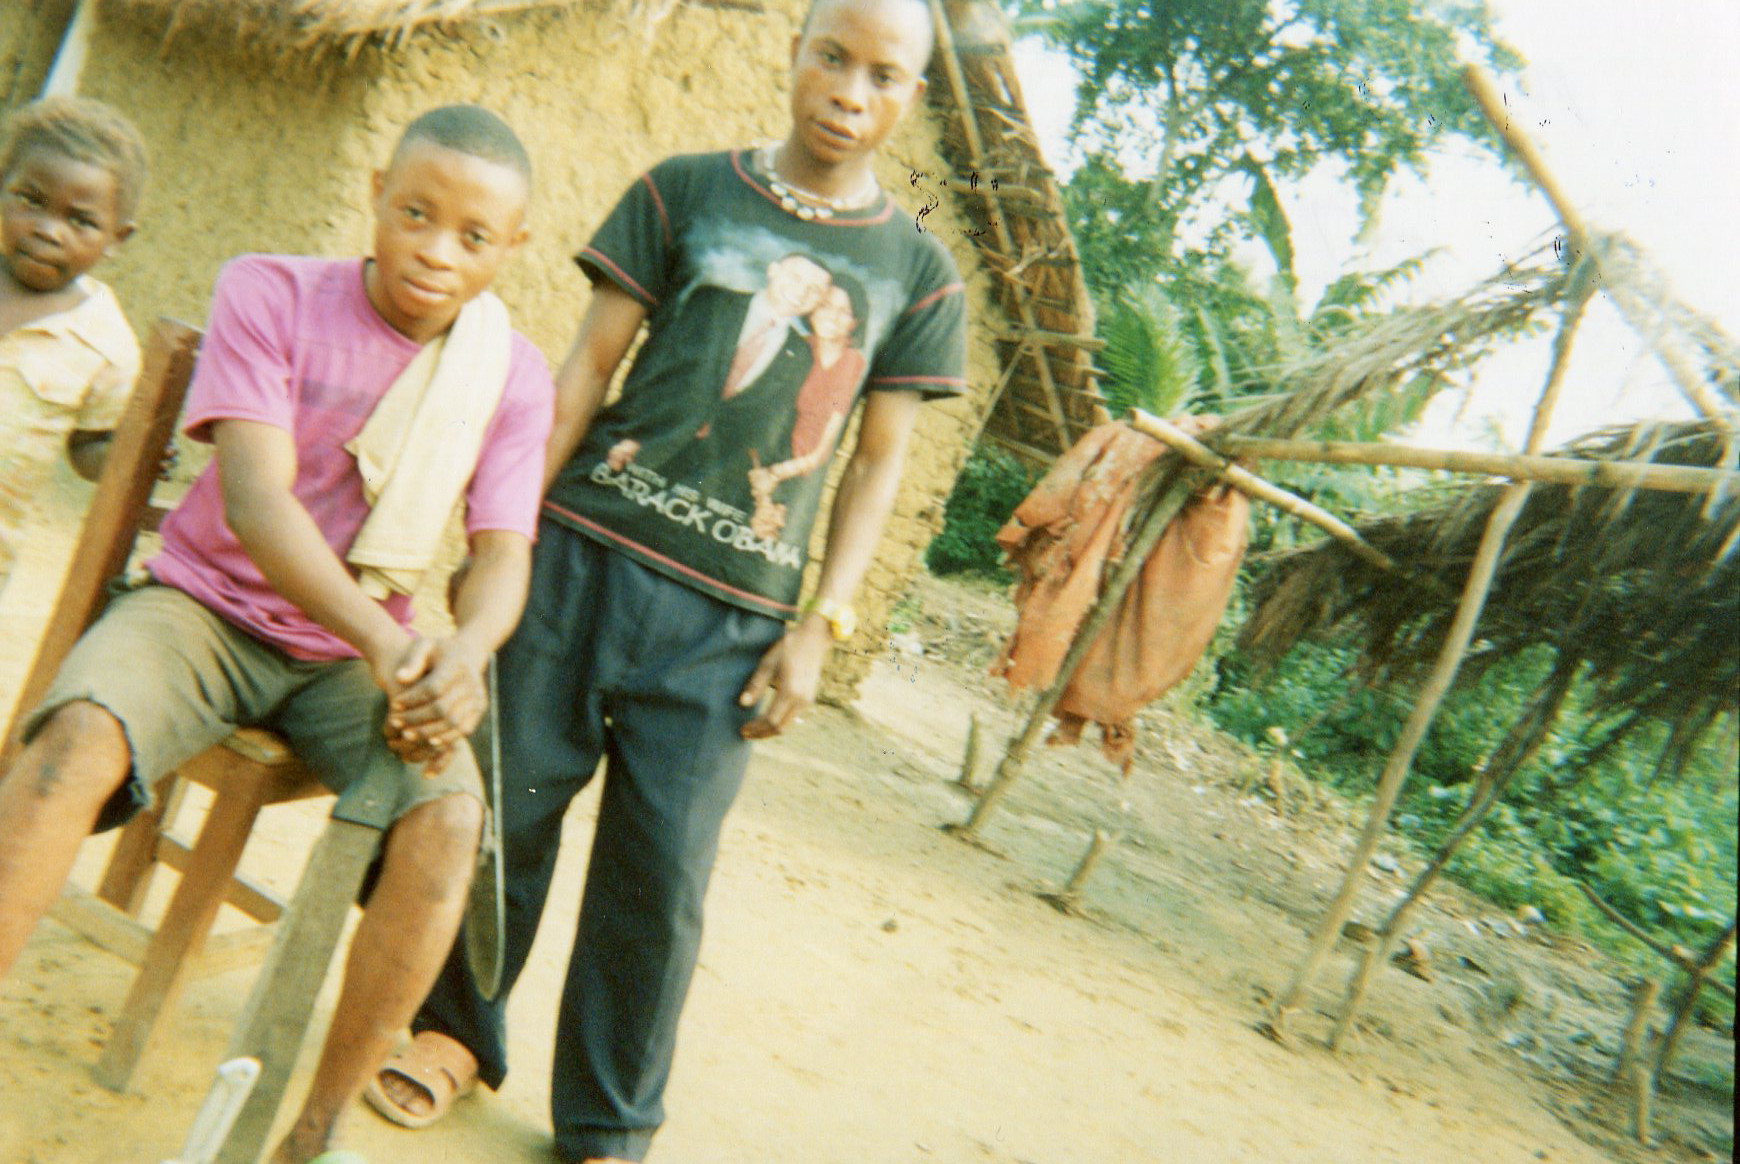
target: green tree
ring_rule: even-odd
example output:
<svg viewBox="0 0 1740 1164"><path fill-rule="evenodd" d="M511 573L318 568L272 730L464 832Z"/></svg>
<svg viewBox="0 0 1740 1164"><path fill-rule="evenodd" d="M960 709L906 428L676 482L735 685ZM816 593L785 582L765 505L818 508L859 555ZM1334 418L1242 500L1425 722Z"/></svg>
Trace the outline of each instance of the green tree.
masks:
<svg viewBox="0 0 1740 1164"><path fill-rule="evenodd" d="M1291 239L1276 185L1330 163L1342 167L1370 215L1393 176L1402 168L1423 172L1430 149L1455 136L1496 148L1496 137L1461 83L1459 68L1467 60L1504 72L1521 68L1521 56L1497 39L1486 2L1475 0L1015 0L1021 29L1041 34L1068 53L1080 74L1074 144L1086 160L1066 188L1079 245L1096 291L1164 274L1181 258L1181 244L1219 254L1238 236L1267 243L1283 273L1291 271Z"/></svg>

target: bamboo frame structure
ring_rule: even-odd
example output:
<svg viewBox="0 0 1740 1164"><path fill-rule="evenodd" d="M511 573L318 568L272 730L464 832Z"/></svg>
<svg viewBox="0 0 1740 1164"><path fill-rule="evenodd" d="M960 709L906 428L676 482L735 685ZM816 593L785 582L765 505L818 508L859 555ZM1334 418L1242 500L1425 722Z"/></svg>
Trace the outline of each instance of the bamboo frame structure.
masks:
<svg viewBox="0 0 1740 1164"><path fill-rule="evenodd" d="M1360 877L1375 851L1416 753L1462 663L1509 532L1524 507L1533 482L1511 484L1490 517L1451 630L1440 651L1439 660L1380 779L1377 799L1341 890L1314 938L1306 962L1276 1008L1272 1023L1279 1033L1287 1009L1297 1006L1350 913L1360 885ZM1491 783L1469 808L1456 829L1381 926L1349 982L1330 1040L1331 1049L1338 1049L1353 1026L1375 971L1383 962L1413 911L1461 843L1494 805L1516 764ZM1525 441L1525 455L1538 454L1562 392L1574 340L1594 288L1589 262L1579 259L1567 277L1575 285L1556 336L1547 377Z"/></svg>
<svg viewBox="0 0 1740 1164"><path fill-rule="evenodd" d="M1699 963L1689 958L1681 949L1666 946L1657 941L1598 895L1586 883L1576 882L1577 887L1602 914L1640 943L1687 973L1695 973L1699 968ZM1735 999L1735 989L1721 980L1711 980L1706 985L1731 999Z"/></svg>
<svg viewBox="0 0 1740 1164"><path fill-rule="evenodd" d="M1348 545L1357 556L1384 570L1394 570L1397 566L1388 556L1370 545L1349 525L1320 507L1259 477L1249 470L1232 463L1179 428L1140 409L1133 409L1130 422L1132 427L1167 444L1187 460L1203 468L1213 470L1231 484L1251 496L1268 502L1296 517L1322 528L1332 536Z"/></svg>
<svg viewBox="0 0 1740 1164"><path fill-rule="evenodd" d="M1515 122L1490 74L1470 63L1462 70L1464 84L1481 108L1483 113L1523 164L1531 180L1545 195L1567 232L1574 261L1593 257L1591 248L1592 236L1584 219L1531 138ZM1706 418L1732 432L1721 405L1703 381L1689 367L1683 356L1656 336L1650 345L1684 397ZM1613 302L1634 329L1645 336L1654 331L1641 299L1625 290L1624 280L1601 280L1611 286Z"/></svg>
<svg viewBox="0 0 1740 1164"><path fill-rule="evenodd" d="M1379 779L1376 797L1338 893L1318 925L1295 979L1272 1008L1265 1027L1274 1037L1285 1038L1285 1023L1320 972L1359 894L1364 869L1375 853L1417 753L1465 658L1508 537L1536 482L1719 494L1740 485L1740 477L1728 468L1713 470L1628 462L1615 464L1539 455L1563 389L1575 336L1598 282L1588 229L1526 135L1507 120L1488 77L1471 70L1465 80L1567 226L1573 261L1562 282L1563 308L1549 366L1520 457L1323 442L1273 440L1228 434L1201 442L1162 420L1137 411L1131 425L1168 444L1191 469L1180 469L1140 521L1135 541L1071 645L1057 676L1033 707L1024 730L1008 749L995 777L959 834L975 841L986 819L1020 774L1028 753L1090 644L1099 636L1154 543L1197 483L1216 477L1322 528L1370 564L1394 571L1395 563L1340 519L1260 478L1228 458L1266 456L1337 463L1400 464L1509 477L1513 481L1490 514L1437 659ZM1337 1048L1352 1028L1373 974L1400 935L1408 917L1459 846L1501 796L1509 777L1543 738L1575 674L1574 666L1561 671L1537 704L1527 729L1518 724L1506 769L1479 789L1450 838L1389 916L1351 978L1330 1041Z"/></svg>

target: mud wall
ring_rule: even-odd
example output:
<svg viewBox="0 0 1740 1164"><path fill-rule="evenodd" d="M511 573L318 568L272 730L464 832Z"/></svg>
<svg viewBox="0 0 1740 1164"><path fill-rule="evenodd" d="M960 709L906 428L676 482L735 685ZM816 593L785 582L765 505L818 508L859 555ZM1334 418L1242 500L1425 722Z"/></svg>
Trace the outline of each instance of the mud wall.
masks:
<svg viewBox="0 0 1740 1164"><path fill-rule="evenodd" d="M537 173L528 244L497 281L517 323L556 364L570 342L590 291L571 258L637 174L667 155L747 144L778 136L787 127L787 63L803 0L773 0L762 13L683 6L653 31L594 4L522 13L415 38L391 53L369 49L349 63L309 69L190 30L162 46L156 31L110 14L99 23L82 91L112 101L136 119L150 147L156 175L138 235L104 271L140 331L159 313L203 322L211 280L224 260L245 250L272 250L335 255L361 253L368 243L367 181L409 119L432 105L469 100L502 114L523 136ZM928 406L923 413L894 518L862 593L863 628L851 650L838 652L824 694L844 702L886 641L881 628L940 524L942 503L981 423L995 372L986 326L1001 324L965 230L971 227L940 183L945 174L931 108L922 105L888 147L880 177L913 210L942 193L941 206L924 220L950 244L968 284L975 327L970 370L973 398Z"/></svg>
<svg viewBox="0 0 1740 1164"><path fill-rule="evenodd" d="M237 47L233 38L183 28L165 43L158 29L116 13L117 5L103 5L79 91L114 104L136 122L149 148L153 174L136 235L98 274L113 284L137 331L145 334L152 319L167 313L203 325L213 278L225 260L249 250L337 255L357 252L366 243L369 165L360 119L376 71L368 61L342 68L314 68Z"/></svg>

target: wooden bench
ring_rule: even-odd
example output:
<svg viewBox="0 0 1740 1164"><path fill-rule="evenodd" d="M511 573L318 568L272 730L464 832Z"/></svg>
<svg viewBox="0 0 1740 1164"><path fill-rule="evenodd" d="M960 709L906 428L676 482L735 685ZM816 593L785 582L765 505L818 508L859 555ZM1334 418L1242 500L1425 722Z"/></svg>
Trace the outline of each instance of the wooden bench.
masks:
<svg viewBox="0 0 1740 1164"><path fill-rule="evenodd" d="M295 896L288 903L236 873L258 814L269 805L328 794L278 737L260 729L242 729L160 781L154 809L141 813L122 830L95 894L69 887L51 915L139 968L95 1073L104 1086L123 1092L190 978L266 959L225 1057L249 1056L261 1060L260 1077L219 1158L219 1164L253 1164L262 1153L309 1025L310 1014L381 834L376 828L331 820L314 848ZM66 576L16 705L20 717L39 702L77 638L101 612L108 583L126 569L142 532L154 530L164 511L150 497L190 382L201 333L189 325L162 319L148 342L142 374L111 446ZM190 784L212 789L213 803L191 844L173 831ZM140 919L151 881L161 868L177 871L181 879L155 927ZM213 922L226 901L257 924L208 941ZM0 767L9 766L21 746L17 718L6 730Z"/></svg>

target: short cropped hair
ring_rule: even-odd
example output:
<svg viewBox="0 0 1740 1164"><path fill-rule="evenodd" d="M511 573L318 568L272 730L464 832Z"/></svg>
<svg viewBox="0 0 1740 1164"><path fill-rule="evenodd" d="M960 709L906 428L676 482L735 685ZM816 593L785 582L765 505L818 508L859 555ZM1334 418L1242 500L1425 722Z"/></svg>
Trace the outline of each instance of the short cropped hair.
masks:
<svg viewBox="0 0 1740 1164"><path fill-rule="evenodd" d="M935 42L934 17L927 0L904 0L923 9L928 23L932 25L932 35L927 43L925 57L920 72L928 71L936 47ZM809 0L799 34L807 34L817 11L826 6L851 0Z"/></svg>
<svg viewBox="0 0 1740 1164"><path fill-rule="evenodd" d="M104 102L82 97L59 96L40 99L14 111L0 128L0 181L10 175L23 156L30 151L41 151L103 168L115 178L118 217L123 223L134 220L148 175L147 151L139 132L128 119Z"/></svg>
<svg viewBox="0 0 1740 1164"><path fill-rule="evenodd" d="M496 114L477 105L450 105L434 109L419 116L404 131L392 155L395 164L412 142L423 141L514 169L530 187L532 176L532 164L523 144L510 126Z"/></svg>

